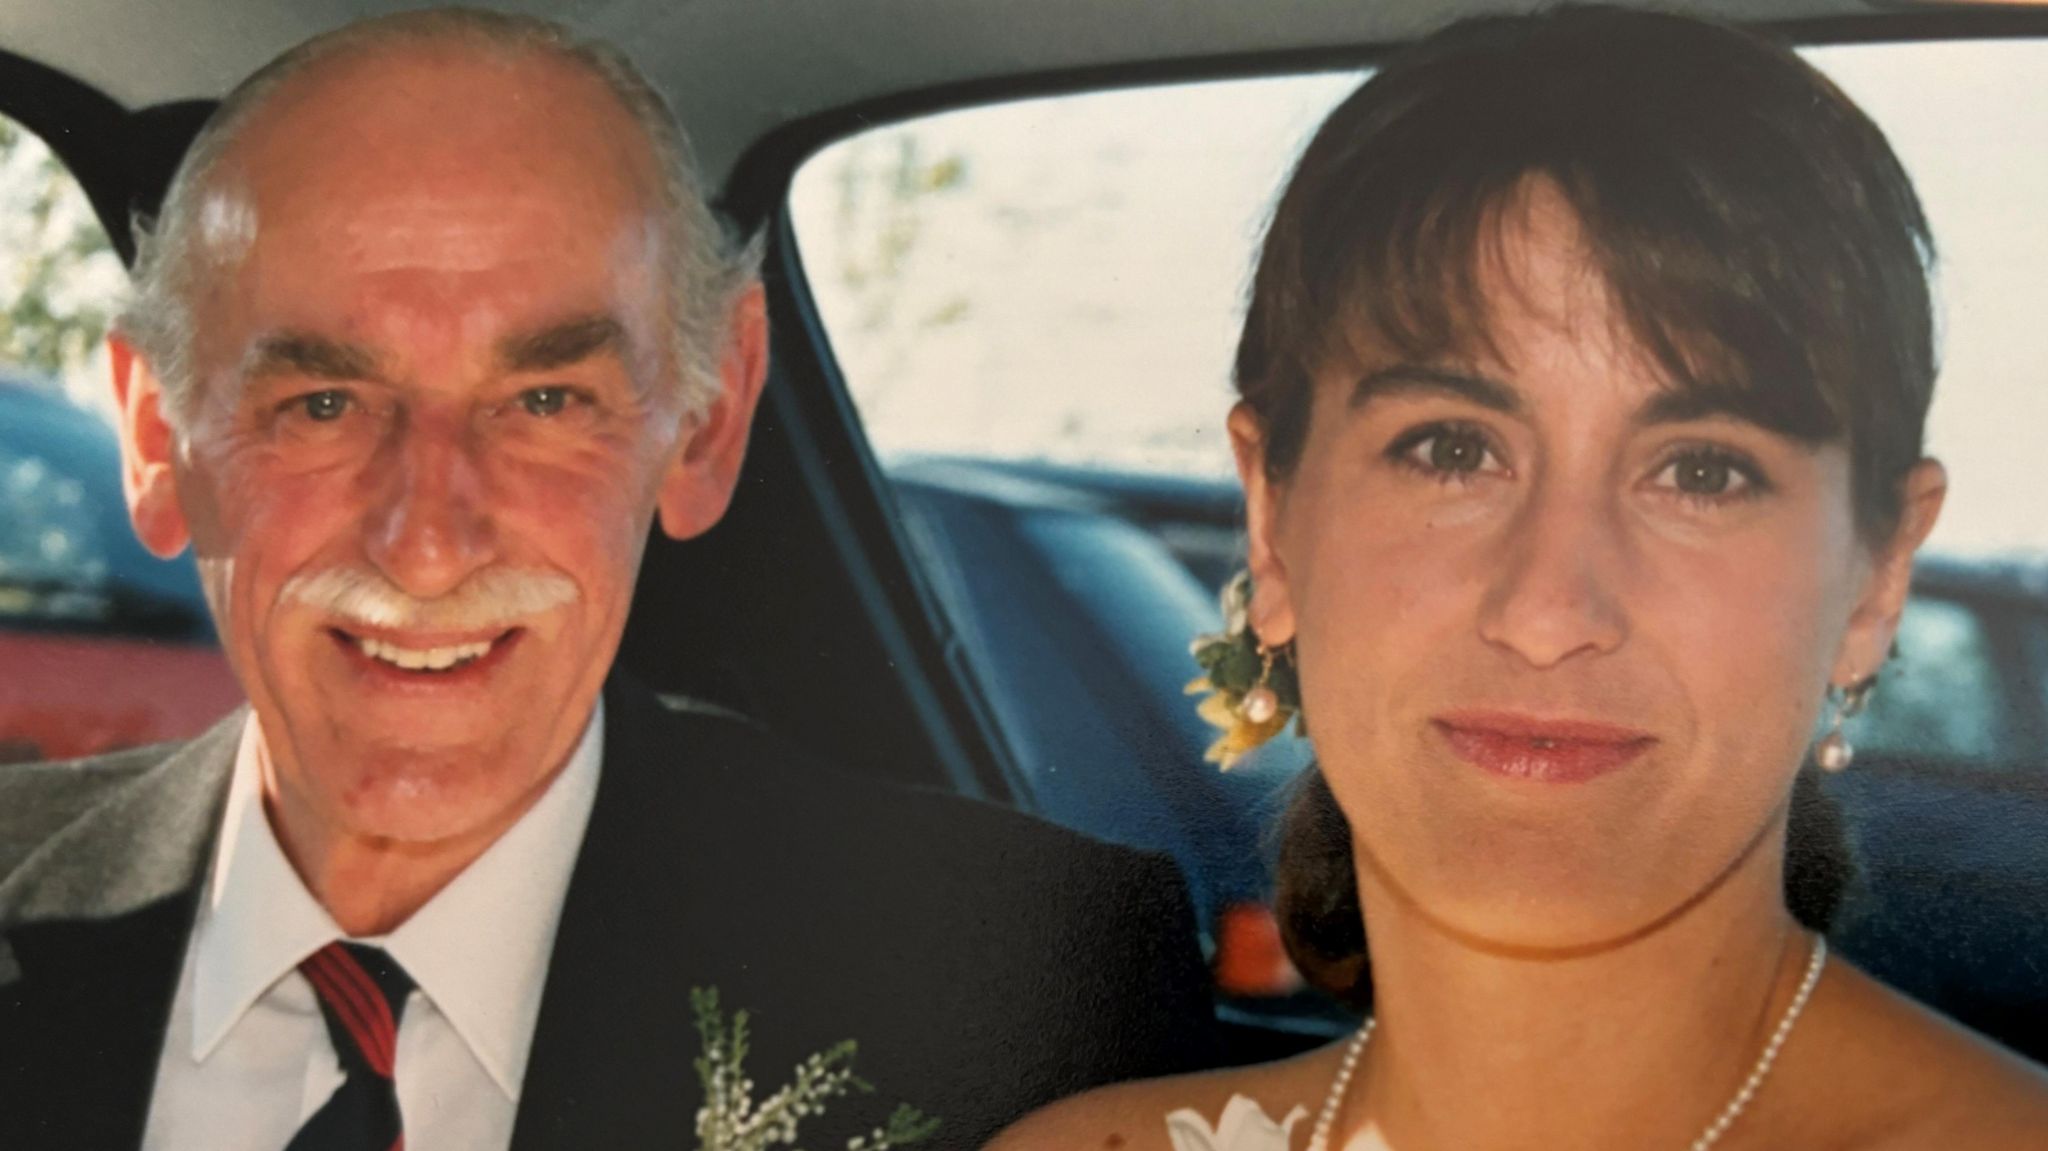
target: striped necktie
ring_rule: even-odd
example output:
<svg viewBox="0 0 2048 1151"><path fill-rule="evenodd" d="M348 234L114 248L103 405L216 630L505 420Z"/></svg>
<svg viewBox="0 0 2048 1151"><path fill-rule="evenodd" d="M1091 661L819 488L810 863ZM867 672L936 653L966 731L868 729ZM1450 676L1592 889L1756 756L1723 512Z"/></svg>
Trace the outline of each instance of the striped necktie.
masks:
<svg viewBox="0 0 2048 1151"><path fill-rule="evenodd" d="M377 948L336 941L304 960L299 968L315 989L345 1079L330 1098L311 1116L287 1146L285 1151L403 1151L404 1140L394 1077L398 1023L413 982L388 954Z"/></svg>

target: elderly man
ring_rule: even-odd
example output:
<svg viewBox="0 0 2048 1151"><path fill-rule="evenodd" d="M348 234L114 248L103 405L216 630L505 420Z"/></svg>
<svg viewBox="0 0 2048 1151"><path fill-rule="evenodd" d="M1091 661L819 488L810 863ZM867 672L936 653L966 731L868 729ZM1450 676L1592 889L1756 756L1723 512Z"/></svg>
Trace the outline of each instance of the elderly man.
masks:
<svg viewBox="0 0 2048 1151"><path fill-rule="evenodd" d="M1182 1068L1207 1054L1206 999L1179 892L1166 867L989 808L842 779L741 721L671 712L610 671L650 521L685 539L718 521L735 486L766 359L763 292L699 199L679 132L654 92L615 54L529 20L447 11L360 24L303 44L236 90L192 147L147 244L115 357L132 522L145 545L167 557L191 545L250 709L188 745L0 775L0 1146L196 1148L612 1148L692 1145L698 1104L690 988L710 985L755 1016L752 1073L773 1084L805 1054L850 1036L861 1043L857 1070L889 1098L805 1119L806 1143L835 1146L905 1098L942 1118L938 1146L967 1147L1026 1107L1090 1083Z"/></svg>

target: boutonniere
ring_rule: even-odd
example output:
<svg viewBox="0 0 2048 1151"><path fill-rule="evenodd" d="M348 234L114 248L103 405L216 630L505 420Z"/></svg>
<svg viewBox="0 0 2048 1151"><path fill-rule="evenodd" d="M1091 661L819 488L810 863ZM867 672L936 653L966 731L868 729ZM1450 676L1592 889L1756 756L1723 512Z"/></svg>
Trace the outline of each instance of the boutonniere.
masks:
<svg viewBox="0 0 2048 1151"><path fill-rule="evenodd" d="M704 1053L694 1062L706 1099L696 1118L697 1151L757 1151L794 1144L801 1119L824 1112L828 1101L853 1091L872 1093L873 1087L853 1074L852 1064L857 1048L854 1040L843 1041L798 1063L793 1081L757 1103L754 1097L755 1083L745 1075L744 1064L749 1049L749 1020L747 1011L737 1010L728 1024L721 1010L716 988L695 988L690 994ZM901 1103L883 1124L847 1142L847 1151L884 1151L924 1141L938 1129L939 1121Z"/></svg>

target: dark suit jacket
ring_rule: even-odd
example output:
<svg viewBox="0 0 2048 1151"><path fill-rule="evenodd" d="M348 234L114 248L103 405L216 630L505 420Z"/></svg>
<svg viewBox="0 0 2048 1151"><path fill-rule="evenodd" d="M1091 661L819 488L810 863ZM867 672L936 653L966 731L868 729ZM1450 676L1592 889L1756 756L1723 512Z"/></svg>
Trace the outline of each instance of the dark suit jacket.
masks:
<svg viewBox="0 0 2048 1151"><path fill-rule="evenodd" d="M747 1067L763 1096L787 1081L796 1061L841 1039L858 1039L857 1072L879 1091L843 1100L804 1127L804 1146L829 1151L906 1100L945 1120L932 1147L973 1147L1024 1109L1095 1083L1197 1068L1215 1057L1206 981L1193 947L1189 907L1171 866L991 806L839 776L753 726L733 719L674 712L618 677L607 688L605 763L588 831L567 895L518 1113L514 1151L692 1147L699 1103L689 988L716 985L727 1007L751 1011L755 1045ZM219 823L242 718L237 714L193 742L77 763L0 769L0 1148L132 1148L139 1143L177 976Z"/></svg>

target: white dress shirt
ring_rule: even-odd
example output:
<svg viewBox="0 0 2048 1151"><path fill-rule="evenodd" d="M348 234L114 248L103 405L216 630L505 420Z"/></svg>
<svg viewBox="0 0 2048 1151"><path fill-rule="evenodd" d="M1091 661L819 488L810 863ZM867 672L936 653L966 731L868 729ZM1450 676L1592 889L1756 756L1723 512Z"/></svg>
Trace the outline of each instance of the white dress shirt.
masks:
<svg viewBox="0 0 2048 1151"><path fill-rule="evenodd" d="M262 734L253 714L244 729L216 853L180 975L151 1103L143 1151L280 1151L344 1079L313 990L296 965L343 934L289 864L270 826L261 801ZM386 949L418 985L402 1011L394 1076L408 1151L493 1151L508 1148L562 904L594 800L602 755L601 702L567 765L523 817L427 904L387 937L355 940Z"/></svg>

